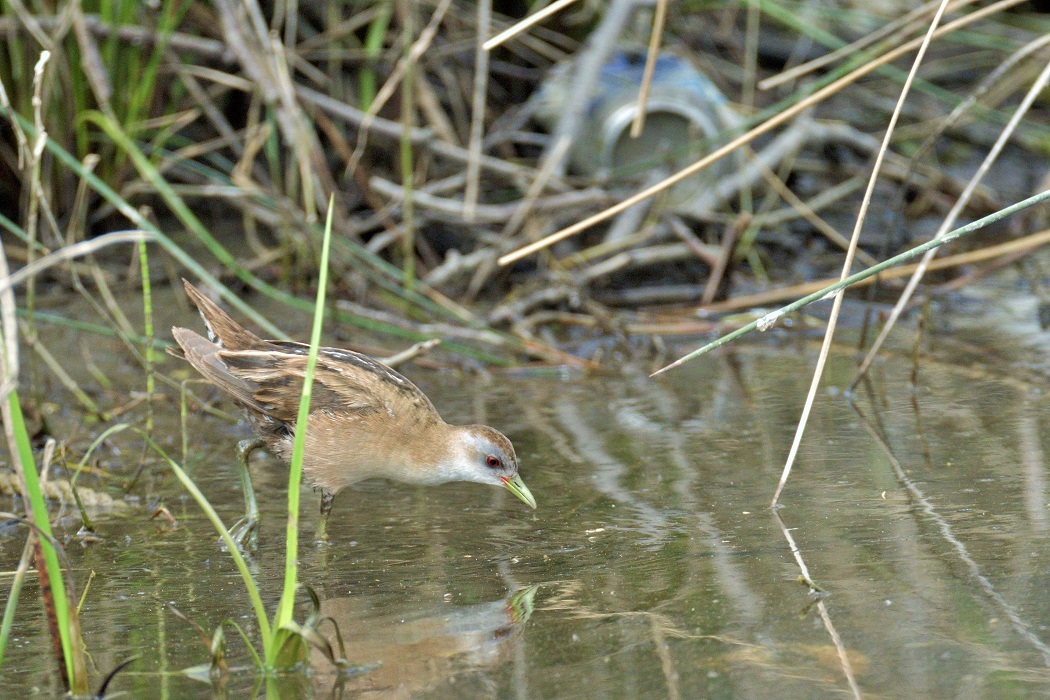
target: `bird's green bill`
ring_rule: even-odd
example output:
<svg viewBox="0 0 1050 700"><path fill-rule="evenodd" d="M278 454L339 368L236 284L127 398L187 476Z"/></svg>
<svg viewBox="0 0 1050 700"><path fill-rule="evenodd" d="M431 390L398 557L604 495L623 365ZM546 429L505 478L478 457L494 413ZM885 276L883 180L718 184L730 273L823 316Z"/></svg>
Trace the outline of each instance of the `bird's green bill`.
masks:
<svg viewBox="0 0 1050 700"><path fill-rule="evenodd" d="M534 509L538 506L534 497L519 475L515 475L513 478L501 477L505 487L519 499Z"/></svg>

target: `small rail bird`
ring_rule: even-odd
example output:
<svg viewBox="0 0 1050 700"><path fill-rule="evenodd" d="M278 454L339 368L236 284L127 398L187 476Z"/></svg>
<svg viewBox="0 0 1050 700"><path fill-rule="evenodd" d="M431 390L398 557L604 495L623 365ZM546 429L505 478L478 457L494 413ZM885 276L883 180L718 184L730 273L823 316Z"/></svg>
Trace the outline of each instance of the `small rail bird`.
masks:
<svg viewBox="0 0 1050 700"><path fill-rule="evenodd" d="M425 394L401 374L368 356L348 350L321 347L318 354L308 418L303 469L306 480L322 490L319 538L327 539L326 526L334 495L347 486L370 478L384 478L413 484L434 485L455 481L467 481L504 487L534 509L536 501L519 474L519 466L512 443L501 433L485 425L447 425ZM235 528L237 539L253 538L259 517L247 465L251 451L262 446L286 462L290 460L309 346L294 342L264 340L244 328L185 279L184 290L199 311L208 329L209 340L186 328L174 327L172 333L180 348L171 353L188 361L195 369L243 406L260 437L240 444L242 475L247 507L246 517Z"/></svg>

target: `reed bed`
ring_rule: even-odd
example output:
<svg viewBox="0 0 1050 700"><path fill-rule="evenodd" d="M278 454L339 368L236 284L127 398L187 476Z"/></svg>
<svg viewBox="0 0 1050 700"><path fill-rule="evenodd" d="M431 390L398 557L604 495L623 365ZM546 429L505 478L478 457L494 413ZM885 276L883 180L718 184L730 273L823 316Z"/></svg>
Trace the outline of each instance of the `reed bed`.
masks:
<svg viewBox="0 0 1050 700"><path fill-rule="evenodd" d="M155 9L102 5L94 15L77 5L49 17L11 6L0 20L10 39L1 72L13 114L31 114L31 70L41 47L53 51L40 111L48 126L49 169L42 183L50 212L39 222L8 215L5 229L23 239L22 259L127 225L150 230L130 209L148 202L164 222L162 237L187 236L208 251L190 271L250 287L305 311L306 305L283 290L304 292L316 277L319 203L334 195L333 310L335 320L415 342L441 333L450 348L485 363L582 363L563 343L621 328L635 335L704 332L698 313L767 303L764 289L830 272L847 238L841 231L860 202L862 178L902 73L892 61L916 48L916 33L929 16L917 11L888 25L858 8L819 10L767 2L754 21L737 5L677 7L661 46L697 65L731 104L737 123L679 149L711 168L732 151L737 175L708 193L701 179L690 208L667 206L657 185L645 199L631 197L667 163L646 163L598 178L577 174L552 137L578 139L584 100L570 100L559 122L542 127L535 121L553 66L598 64L618 47L648 44L647 10L618 1L605 12L569 8L486 51L475 47L513 22L446 2L412 7L379 3L339 13L303 4L294 15L267 15L259 4L219 2L212 5L163 3ZM864 266L917 242L968 184L963 163L991 140L1007 119L1005 104L1045 56L1044 20L1004 2L970 13L963 2L951 7L904 118L910 120L890 143L875 212L883 223L862 239L859 256ZM1013 183L989 187L987 180L966 199L969 216L988 213L1034 193ZM1030 117L1019 124L1002 170L1040 149L1048 126ZM506 261L523 247L573 226L555 250ZM165 241L166 252L186 267L188 240ZM970 257L956 260L955 275L979 276ZM196 213L221 212L221 236ZM33 139L33 130L9 117L15 137ZM16 203L23 188L14 176L4 197ZM983 263L991 267L1018 255L1016 248ZM228 290L225 299L245 314L249 307ZM593 92L597 86L572 84L574 94ZM944 71L954 61L968 71Z"/></svg>

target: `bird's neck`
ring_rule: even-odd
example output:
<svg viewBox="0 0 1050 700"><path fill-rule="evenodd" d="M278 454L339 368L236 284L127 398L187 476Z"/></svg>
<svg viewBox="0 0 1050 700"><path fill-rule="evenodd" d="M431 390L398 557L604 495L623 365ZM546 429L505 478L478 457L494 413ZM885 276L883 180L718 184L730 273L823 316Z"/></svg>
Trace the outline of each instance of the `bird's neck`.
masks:
<svg viewBox="0 0 1050 700"><path fill-rule="evenodd" d="M404 442L402 455L400 480L423 484L438 484L453 481L463 480L462 472L467 460L467 446L464 436L463 428L439 422L416 434L413 440Z"/></svg>

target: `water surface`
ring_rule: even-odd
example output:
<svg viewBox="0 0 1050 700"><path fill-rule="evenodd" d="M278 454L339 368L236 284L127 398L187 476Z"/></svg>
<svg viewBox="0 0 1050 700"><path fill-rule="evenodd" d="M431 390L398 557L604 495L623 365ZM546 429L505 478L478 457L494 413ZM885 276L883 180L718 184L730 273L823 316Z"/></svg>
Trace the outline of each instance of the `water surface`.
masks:
<svg viewBox="0 0 1050 700"><path fill-rule="evenodd" d="M817 344L784 335L775 341L716 353L654 382L630 367L615 377L496 376L491 382L407 368L450 422L481 422L497 426L513 439L539 508L533 512L503 490L468 483L421 488L375 481L338 495L326 548L303 537L300 573L341 631L357 673L340 679L319 656L312 675L280 680L276 693L318 697L717 698L742 697L1031 697L1050 693L1050 489L1046 463L1050 418L1045 381L1016 370L1029 363L967 337L929 346L914 389L909 347L876 364L870 395L859 394L856 411L839 390L853 378L854 354L842 345L832 359L797 464L777 515L769 507L808 384ZM226 619L256 633L241 580L204 517L161 464L153 463L136 489L141 499L122 515L99 515L97 543L79 544L73 517L61 521L79 592L94 573L83 607L83 628L94 667L101 675L126 658L140 657L110 688L137 697L244 697L260 690L236 631L225 629L233 672L213 688L180 673L210 657L196 630L166 609L171 604L210 633ZM246 428L199 413L189 416L190 466L199 485L231 523L241 510L233 447ZM60 693L33 582L26 587L0 683L14 696ZM279 590L284 525L281 468L267 456L252 465L265 514L255 567L271 606ZM132 439L116 438L101 465L124 476L141 456ZM3 570L15 568L24 535L11 527L0 534ZM167 447L180 454L176 400L157 405L158 421L172 429ZM818 598L803 584L787 535L794 539L809 576L827 594ZM303 488L306 534L316 523L317 496ZM167 506L178 526L147 518L157 504ZM81 485L113 490L115 480L87 478Z"/></svg>

